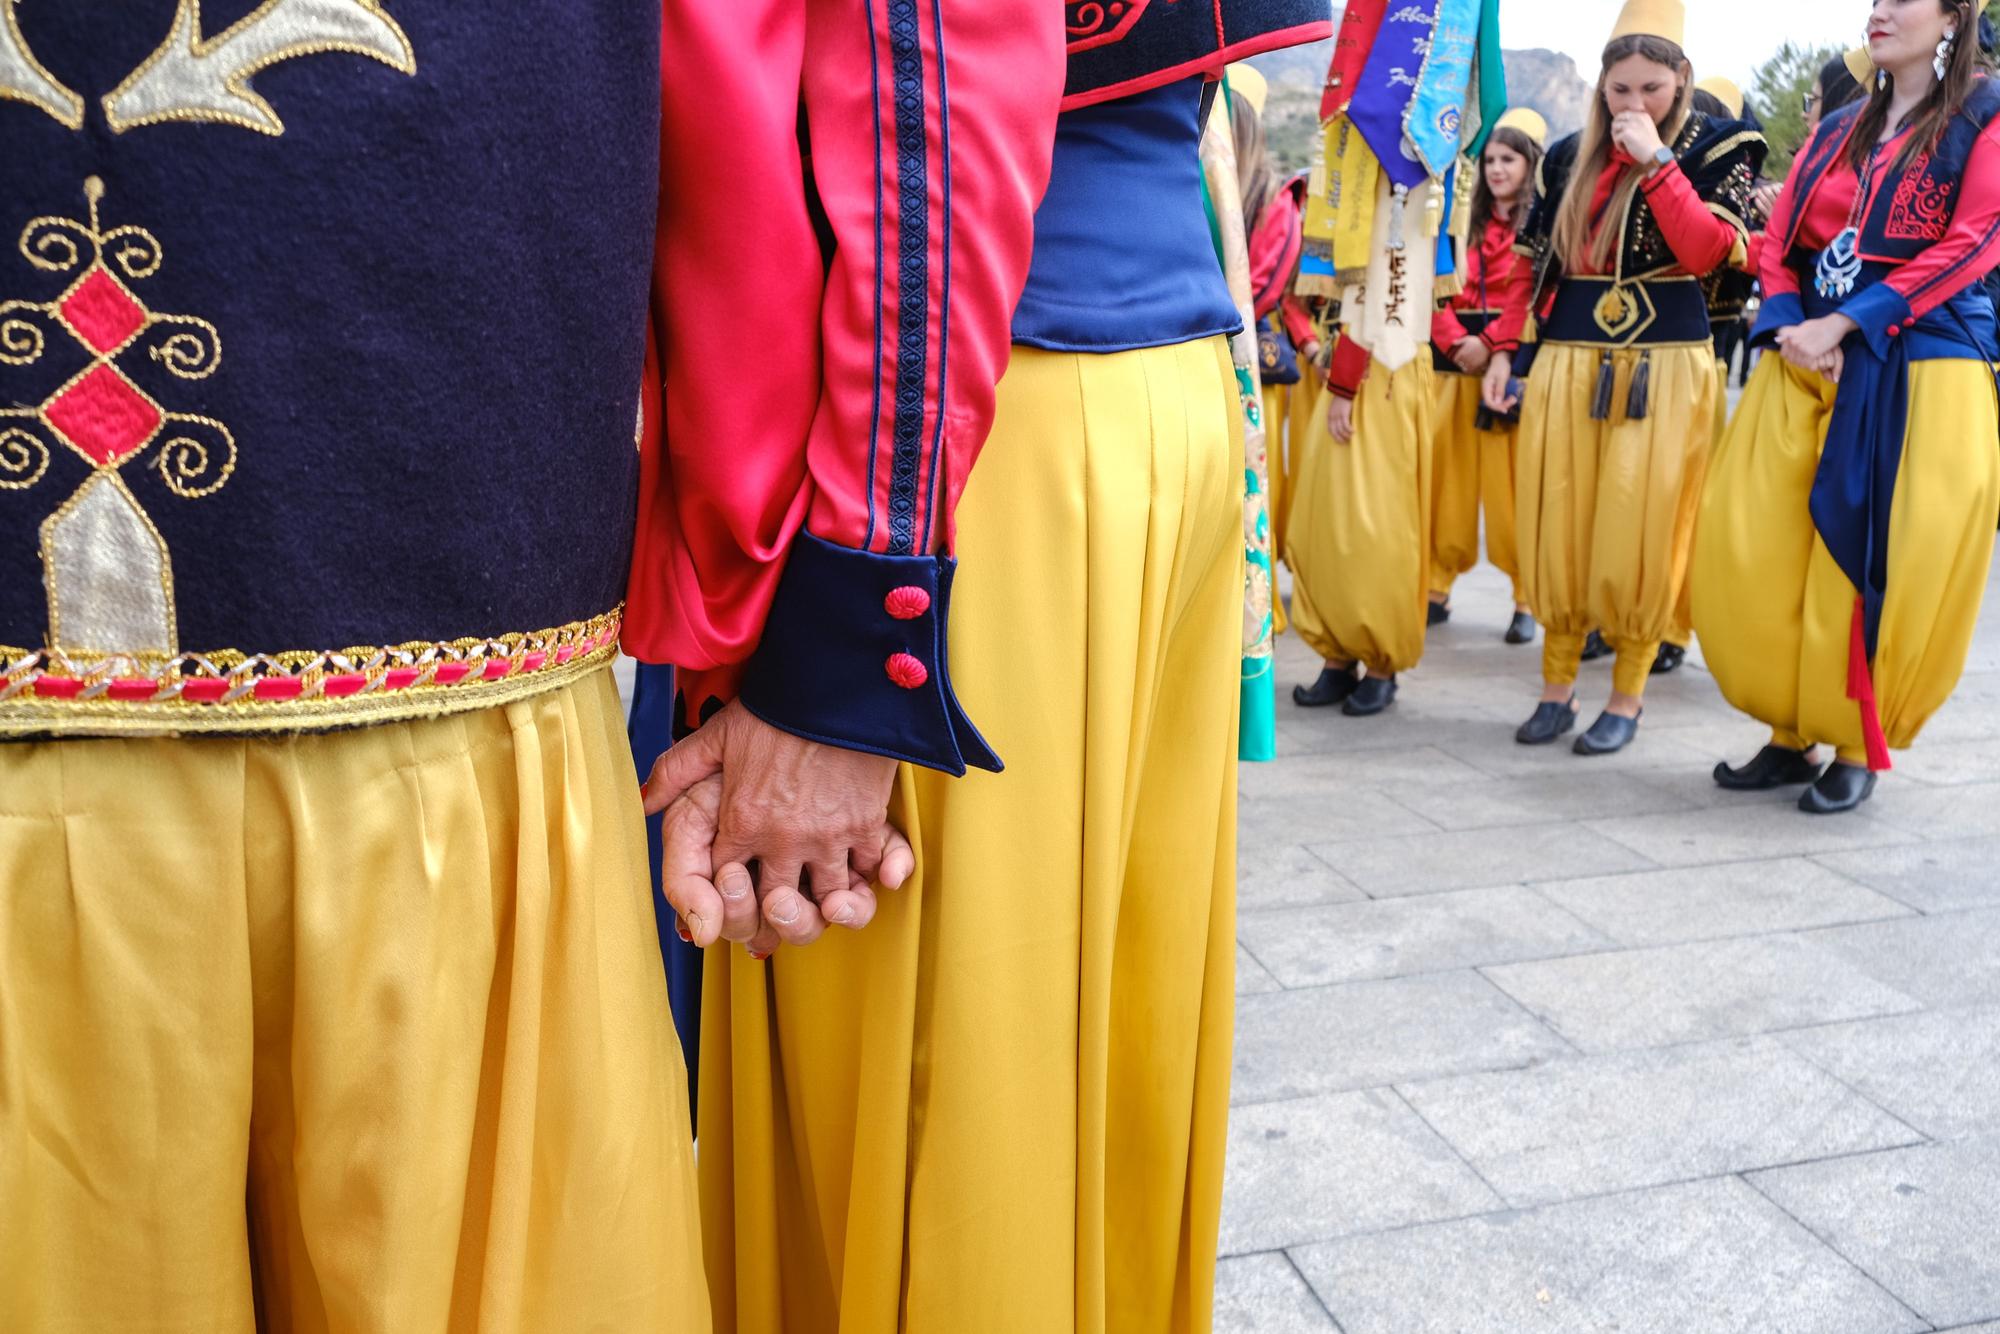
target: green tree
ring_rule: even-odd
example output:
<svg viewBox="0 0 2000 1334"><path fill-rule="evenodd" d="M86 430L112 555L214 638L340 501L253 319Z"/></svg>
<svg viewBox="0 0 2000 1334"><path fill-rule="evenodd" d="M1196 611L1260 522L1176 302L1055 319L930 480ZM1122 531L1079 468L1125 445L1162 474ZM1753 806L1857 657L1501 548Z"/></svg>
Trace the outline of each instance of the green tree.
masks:
<svg viewBox="0 0 2000 1334"><path fill-rule="evenodd" d="M1805 137L1804 96L1814 88L1820 68L1840 50L1834 47L1803 47L1788 42L1755 72L1749 97L1763 123L1771 151L1764 172L1767 177L1783 178Z"/></svg>

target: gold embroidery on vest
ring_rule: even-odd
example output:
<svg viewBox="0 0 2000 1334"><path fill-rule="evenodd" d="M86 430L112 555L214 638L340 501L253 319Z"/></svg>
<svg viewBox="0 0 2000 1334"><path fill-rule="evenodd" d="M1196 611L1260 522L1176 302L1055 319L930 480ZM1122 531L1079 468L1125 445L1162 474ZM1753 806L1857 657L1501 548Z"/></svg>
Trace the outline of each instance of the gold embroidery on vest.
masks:
<svg viewBox="0 0 2000 1334"><path fill-rule="evenodd" d="M170 492L195 499L221 489L236 468L237 446L231 429L215 418L167 409L130 377L119 362L142 352L170 375L185 382L207 379L221 363L220 332L206 319L152 311L131 289L160 269L164 251L154 234L133 224L107 228L99 221L104 182L94 176L85 181L88 221L54 216L35 217L23 228L17 249L35 270L77 276L52 302L0 301L0 363L23 367L36 365L47 351L51 332L67 335L86 355L86 364L35 406L0 408L0 488L27 489L48 471L52 445L68 449L92 468L90 475L41 527L50 645L74 651L174 652L177 639L171 561L164 541L120 475L123 467L158 444L152 461Z"/></svg>
<svg viewBox="0 0 2000 1334"><path fill-rule="evenodd" d="M408 76L415 73L414 53L404 32L382 9L378 0L267 0L246 17L214 37L202 37L199 0L180 0L172 30L159 48L102 101L113 131L172 121L231 124L276 137L285 127L270 103L249 88L249 80L263 70L284 61L315 54L341 52L371 57Z"/></svg>
<svg viewBox="0 0 2000 1334"><path fill-rule="evenodd" d="M0 0L0 100L17 100L41 109L69 129L80 129L84 122L84 99L64 85L36 59L20 31L12 0Z"/></svg>

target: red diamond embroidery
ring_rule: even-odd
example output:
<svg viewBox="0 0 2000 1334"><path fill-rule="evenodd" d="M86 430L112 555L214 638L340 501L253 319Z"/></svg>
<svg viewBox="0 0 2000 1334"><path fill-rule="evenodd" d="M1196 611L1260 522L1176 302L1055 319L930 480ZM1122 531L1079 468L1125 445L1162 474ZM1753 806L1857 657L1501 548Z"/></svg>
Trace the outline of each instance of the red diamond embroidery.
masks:
<svg viewBox="0 0 2000 1334"><path fill-rule="evenodd" d="M162 423L162 413L121 374L107 364L95 367L44 407L48 421L79 449L101 466L109 465L128 455L149 441Z"/></svg>
<svg viewBox="0 0 2000 1334"><path fill-rule="evenodd" d="M100 353L107 353L121 346L147 322L147 312L112 278L100 268L95 269L73 287L60 303L61 313L83 341Z"/></svg>

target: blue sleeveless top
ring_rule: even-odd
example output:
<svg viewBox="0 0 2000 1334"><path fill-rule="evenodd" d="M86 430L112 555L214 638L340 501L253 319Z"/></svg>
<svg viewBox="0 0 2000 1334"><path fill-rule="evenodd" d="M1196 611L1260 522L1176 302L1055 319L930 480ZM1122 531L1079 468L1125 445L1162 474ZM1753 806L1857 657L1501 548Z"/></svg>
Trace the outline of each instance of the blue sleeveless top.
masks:
<svg viewBox="0 0 2000 1334"><path fill-rule="evenodd" d="M1066 112L1059 118L1050 185L1036 217L1032 267L1012 325L1015 343L1056 351L1105 353L1184 342L1236 331L1242 326L1218 260L1203 205L1199 150L1203 79L1191 78L1120 100Z"/></svg>

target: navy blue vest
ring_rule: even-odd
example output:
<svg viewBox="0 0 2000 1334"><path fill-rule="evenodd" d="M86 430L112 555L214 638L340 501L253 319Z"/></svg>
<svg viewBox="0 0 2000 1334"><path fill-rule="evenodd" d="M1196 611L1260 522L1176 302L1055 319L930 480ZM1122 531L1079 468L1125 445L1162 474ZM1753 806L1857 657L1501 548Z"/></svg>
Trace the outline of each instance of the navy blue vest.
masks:
<svg viewBox="0 0 2000 1334"><path fill-rule="evenodd" d="M513 0L472 10L400 0L122 0L115 4L25 4L1 30L0 149L0 734L316 726L472 706L608 656L626 580L637 477L636 442L657 188L658 7L629 0Z"/></svg>
<svg viewBox="0 0 2000 1334"><path fill-rule="evenodd" d="M1955 211L1961 186L1975 143L2000 112L2000 88L1992 78L1977 80L1959 114L1952 118L1934 150L1915 159L1906 170L1895 172L1893 155L1879 169L1883 174L1860 230L1859 251L1864 260L1897 264L1911 261L1945 235ZM1806 200L1846 149L1865 101L1845 106L1822 122L1805 153L1794 195L1796 203L1782 240L1788 254L1795 243Z"/></svg>
<svg viewBox="0 0 2000 1334"><path fill-rule="evenodd" d="M1072 106L1130 95L1193 75L1220 69L1224 63L1266 51L1332 36L1331 5L1322 0L1064 0L1068 53L1065 106Z"/></svg>

